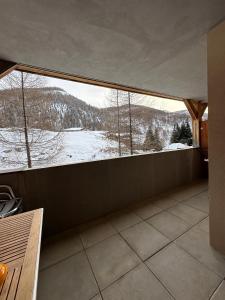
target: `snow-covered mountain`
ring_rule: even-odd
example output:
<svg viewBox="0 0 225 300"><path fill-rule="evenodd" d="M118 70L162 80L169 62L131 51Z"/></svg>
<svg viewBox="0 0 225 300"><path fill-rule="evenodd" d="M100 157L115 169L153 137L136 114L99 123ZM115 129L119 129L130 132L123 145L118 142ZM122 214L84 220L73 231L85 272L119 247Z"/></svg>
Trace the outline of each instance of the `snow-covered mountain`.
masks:
<svg viewBox="0 0 225 300"><path fill-rule="evenodd" d="M25 104L28 126L32 128L37 128L54 131L62 130L70 128L78 127L90 130L99 130L108 132L108 137L115 140L118 130L118 112L117 107L99 108L92 106L59 88L55 87L46 87L33 89L29 88L25 89ZM131 112L132 130L135 137L142 143L149 126L152 126L152 129L158 128L160 136L166 145L168 145L173 127L175 123L180 123L184 120L191 119L187 111L180 111L171 113L141 105L131 105ZM0 91L0 128L23 127L23 113L21 97L21 90L17 89L5 90ZM126 137L129 133L129 112L128 105L119 106L119 118L120 132L126 142Z"/></svg>

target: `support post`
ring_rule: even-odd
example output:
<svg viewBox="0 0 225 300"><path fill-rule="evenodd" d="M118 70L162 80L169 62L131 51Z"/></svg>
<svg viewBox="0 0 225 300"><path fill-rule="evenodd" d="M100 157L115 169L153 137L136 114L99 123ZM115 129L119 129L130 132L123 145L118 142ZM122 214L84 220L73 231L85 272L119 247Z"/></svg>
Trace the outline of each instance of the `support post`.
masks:
<svg viewBox="0 0 225 300"><path fill-rule="evenodd" d="M210 208L209 212L210 234L210 242L213 247L225 255L225 143L224 136L225 114L225 22L222 22L211 30L208 35L208 48L207 52L208 58L208 99L210 108L209 125L209 190Z"/></svg>
<svg viewBox="0 0 225 300"><path fill-rule="evenodd" d="M201 146L200 143L200 127L202 119L202 117L206 108L207 108L207 103L195 101L195 100L188 99L184 101L184 102L192 118L192 128L193 142L193 146L197 146L195 147Z"/></svg>

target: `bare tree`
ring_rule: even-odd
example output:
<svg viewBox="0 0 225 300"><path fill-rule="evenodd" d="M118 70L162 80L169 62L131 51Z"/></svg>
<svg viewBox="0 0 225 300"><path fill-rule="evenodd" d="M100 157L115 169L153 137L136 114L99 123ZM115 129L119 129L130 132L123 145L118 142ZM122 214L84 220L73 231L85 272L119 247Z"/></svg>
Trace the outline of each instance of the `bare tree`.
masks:
<svg viewBox="0 0 225 300"><path fill-rule="evenodd" d="M129 91L128 94L128 101L129 117L129 125L130 141L130 154L133 155L133 138L132 125L132 121L131 106L131 96Z"/></svg>
<svg viewBox="0 0 225 300"><path fill-rule="evenodd" d="M5 120L1 125L2 129L0 132L0 143L3 153L1 160L6 166L11 165L15 166L20 165L27 165L30 169L33 164L46 164L53 160L61 148L61 144L62 138L60 130L60 121L57 126L52 126L52 122L57 125L57 112L55 109L55 114L51 113L52 104L54 100L50 94L44 92L44 88L46 83L44 77L36 75L14 71L0 81L0 117Z"/></svg>
<svg viewBox="0 0 225 300"><path fill-rule="evenodd" d="M118 155L120 156L122 155L121 146L121 138L120 121L120 107L119 94L119 90L117 89L111 89L109 94L108 97L108 102L112 107L116 107L117 114L116 112L117 123L116 121L117 127L116 132L118 143ZM112 124L111 128L114 128L114 124ZM114 123L114 118L112 118L112 122Z"/></svg>
<svg viewBox="0 0 225 300"><path fill-rule="evenodd" d="M21 74L21 87L22 103L23 111L24 127L24 131L25 141L27 157L28 168L31 168L32 166L31 156L30 149L29 141L28 136L27 118L26 113L25 99L24 92L24 76L22 71Z"/></svg>
<svg viewBox="0 0 225 300"><path fill-rule="evenodd" d="M134 130L135 132L137 131L138 133L138 129L136 128L136 124L133 123L133 110L135 106L136 105L140 105L143 96L141 95L140 94L127 92L126 97L127 97L128 107L129 123L129 127L130 145L130 154L133 155L135 150L134 135Z"/></svg>
<svg viewBox="0 0 225 300"><path fill-rule="evenodd" d="M135 150L134 147L135 143L134 142L134 132L138 131L136 123L133 123L133 117L132 117L134 105L139 105L139 102L141 102L141 95L119 90L111 89L108 98L108 102L111 106L110 112L112 113L107 115L111 117L107 119L111 133L116 132L118 143L118 149L119 155L122 155L122 148L126 154L131 153L129 154L133 155ZM112 134L108 137L112 138L116 134ZM140 148L142 147L142 143L140 141ZM116 110L112 109L116 107ZM116 116L116 121L114 120ZM117 124L117 127L114 125Z"/></svg>

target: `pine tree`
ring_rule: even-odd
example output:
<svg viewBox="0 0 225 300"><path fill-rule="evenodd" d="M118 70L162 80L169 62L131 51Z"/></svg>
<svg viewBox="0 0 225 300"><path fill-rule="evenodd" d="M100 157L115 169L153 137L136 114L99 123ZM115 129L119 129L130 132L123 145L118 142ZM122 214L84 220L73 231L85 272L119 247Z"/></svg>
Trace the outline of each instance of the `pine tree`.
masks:
<svg viewBox="0 0 225 300"><path fill-rule="evenodd" d="M170 141L170 143L178 143L180 141L181 129L178 123L177 123L175 124L174 125L174 126Z"/></svg>
<svg viewBox="0 0 225 300"><path fill-rule="evenodd" d="M186 126L184 121L182 121L180 128L180 133L179 142L183 144L186 144L187 140L186 133Z"/></svg>
<svg viewBox="0 0 225 300"><path fill-rule="evenodd" d="M192 134L190 126L188 121L186 120L187 121L183 121L181 125L180 144L181 143L189 145L192 145Z"/></svg>
<svg viewBox="0 0 225 300"><path fill-rule="evenodd" d="M183 121L180 126L176 123L174 126L170 141L172 143L181 143L186 144L190 146L192 145L192 134L189 122L186 120L187 121Z"/></svg>
<svg viewBox="0 0 225 300"><path fill-rule="evenodd" d="M150 124L148 130L146 134L146 136L143 147L145 151L153 150L154 151L161 151L162 149L162 144L160 139L159 132L157 128L156 128L154 133L152 129L152 124Z"/></svg>
<svg viewBox="0 0 225 300"><path fill-rule="evenodd" d="M152 128L152 124L150 124L147 131L144 143L144 150L147 151L154 149L154 134Z"/></svg>
<svg viewBox="0 0 225 300"><path fill-rule="evenodd" d="M192 138L192 133L190 125L188 121L187 119L185 124L186 126L186 131L187 143L190 147L193 143Z"/></svg>

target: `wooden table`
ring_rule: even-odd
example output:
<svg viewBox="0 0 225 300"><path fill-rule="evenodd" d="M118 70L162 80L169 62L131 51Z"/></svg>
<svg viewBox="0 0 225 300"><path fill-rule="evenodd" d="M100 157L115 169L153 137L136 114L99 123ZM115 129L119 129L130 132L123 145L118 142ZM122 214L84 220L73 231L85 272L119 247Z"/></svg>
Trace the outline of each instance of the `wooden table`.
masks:
<svg viewBox="0 0 225 300"><path fill-rule="evenodd" d="M20 300L27 300L36 299L36 295L38 272L40 250L43 209L36 210L20 214L0 220L0 262L7 264L9 269L5 282L0 287L0 300L9 300L13 299Z"/></svg>

